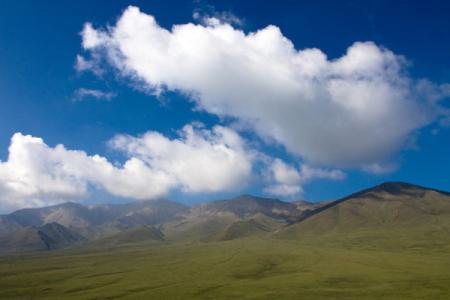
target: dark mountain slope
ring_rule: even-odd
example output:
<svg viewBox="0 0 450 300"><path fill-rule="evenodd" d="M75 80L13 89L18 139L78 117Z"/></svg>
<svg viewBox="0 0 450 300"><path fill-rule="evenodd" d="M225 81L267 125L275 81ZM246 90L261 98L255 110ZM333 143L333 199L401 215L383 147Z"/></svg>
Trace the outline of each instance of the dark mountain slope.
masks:
<svg viewBox="0 0 450 300"><path fill-rule="evenodd" d="M8 233L18 229L22 228L23 226L16 222L14 219L7 215L4 215L0 216L0 236Z"/></svg>
<svg viewBox="0 0 450 300"><path fill-rule="evenodd" d="M31 227L21 228L6 235L0 237L0 251L24 251L45 250L49 250L66 247L78 243L84 242L85 238L69 229L57 223L50 223L39 227Z"/></svg>

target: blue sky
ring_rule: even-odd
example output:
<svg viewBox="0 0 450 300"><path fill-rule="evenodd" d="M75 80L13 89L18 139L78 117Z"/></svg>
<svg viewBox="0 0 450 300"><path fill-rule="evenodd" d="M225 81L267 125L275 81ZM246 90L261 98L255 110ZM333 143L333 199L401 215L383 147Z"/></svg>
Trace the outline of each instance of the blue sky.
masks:
<svg viewBox="0 0 450 300"><path fill-rule="evenodd" d="M170 141L182 139L178 130L193 122L200 122L209 135L214 126L221 126L237 134L245 145L245 149L231 147L249 160L251 170L241 169L242 184L237 184L227 177L212 191L196 181L195 187L179 178L160 195L183 202L192 203L246 193L291 199L302 198L315 201L338 197L384 181L405 181L450 191L449 166L450 132L445 109L449 106L450 60L450 2L444 1L318 1L116 1L112 4L101 1L1 1L0 9L0 161L7 162L11 138L16 132L41 138L50 149L62 143L66 150L82 150L89 156L100 155L119 168L131 157L141 158L142 153L111 147L111 140L119 135L137 138L149 131L160 134ZM297 52L314 47L326 55L328 63L340 59L355 42L374 42L360 51L381 51L385 64L402 64L393 76L410 81L407 88L416 106L403 109L404 99L399 95L392 109L398 116L383 117L383 109L391 109L389 100L382 109L377 124L360 121L369 138L351 139L358 135L348 130L335 135L334 128L325 125L319 133L325 140L340 136L339 142L323 144L327 151L315 148L320 142L308 145L308 138L318 125L301 120L284 123L263 109L255 113L259 122L253 122L253 113L242 113L241 94L258 95L258 85L239 85L233 93L210 87L220 82L220 77L207 87L208 78L192 83L197 73L187 65L178 71L170 69L152 70L157 64L147 66L137 51L131 53L129 59L142 60L142 68L122 60L123 68L112 62L108 51L118 51L118 46L111 46L111 41L119 43L111 36L99 46L82 46L89 37L84 26L88 21L97 34L108 34L107 26L117 29L116 21L130 5L139 8L141 16L154 16L160 28L171 30L173 25L192 23L206 28L226 24L246 35L274 24L279 28L283 37L289 39ZM68 200L95 202L143 198L146 194L134 195L108 188L109 182L100 182L70 173L63 180L76 180L73 186L87 187L89 191L81 194L33 187L19 193L8 184L0 185L15 202L0 201L3 210ZM352 144L372 143L377 138L383 139L392 132L403 139L399 144L387 139L385 146L368 155L356 151L347 157L342 152ZM28 173L13 174L11 170L0 172L3 182L39 185L47 166L32 167L20 165L35 175L32 184L22 177ZM326 104L312 107L291 105L296 109L304 108L315 114L313 121L336 115ZM268 187L280 184L291 187L300 186L303 192L270 194ZM224 55L220 64L242 64L242 81L249 80L245 60L226 60ZM279 86L280 100L271 98L266 101L282 101L285 93L288 101L298 101L284 86ZM77 55L96 65L81 71L76 66ZM160 159L157 167L169 172L167 165L173 165L174 155ZM162 52L168 64L184 54L187 60L197 58L183 52L174 57ZM273 161L282 161L282 178L276 179ZM33 155L33 160L51 161L53 167L65 163ZM253 77L264 77L261 82L279 82L260 72ZM248 53L231 52L232 59L248 58ZM154 154L146 154L144 162L153 168ZM346 114L331 120L346 127ZM428 84L427 89L417 92L419 81L425 79ZM367 165L378 164L382 172L368 171ZM154 44L138 44L144 51L150 51ZM265 126L280 125L280 129L270 133ZM278 37L269 36L267 47L278 41ZM302 165L315 171L302 175ZM111 99L93 95L91 91L99 91ZM61 173L52 169L50 177L54 179ZM216 111L214 97L222 99ZM207 47L203 55L196 63L211 53ZM201 168L193 172L191 178L201 173ZM208 23L214 17L220 25ZM154 86L163 90L157 96ZM420 113L425 114L432 110L422 121ZM295 125L303 132L297 136ZM438 100L429 100L438 92ZM393 59L384 50L397 56Z"/></svg>

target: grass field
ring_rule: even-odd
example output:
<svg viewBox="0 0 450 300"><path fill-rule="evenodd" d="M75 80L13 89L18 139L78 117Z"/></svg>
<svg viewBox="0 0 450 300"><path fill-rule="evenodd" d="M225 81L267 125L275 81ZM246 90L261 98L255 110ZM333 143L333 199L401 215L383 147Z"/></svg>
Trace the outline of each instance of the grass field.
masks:
<svg viewBox="0 0 450 300"><path fill-rule="evenodd" d="M324 237L316 239L284 240L272 238L250 238L220 242L152 245L136 244L108 250L82 249L4 257L0 257L0 299L7 299L356 299L450 299L450 252L448 246L426 248L426 243L422 243L421 247L405 248L390 241L392 247L384 247L382 243L369 246L364 241L360 244L354 240L348 244L337 241L344 237L334 236L334 241Z"/></svg>

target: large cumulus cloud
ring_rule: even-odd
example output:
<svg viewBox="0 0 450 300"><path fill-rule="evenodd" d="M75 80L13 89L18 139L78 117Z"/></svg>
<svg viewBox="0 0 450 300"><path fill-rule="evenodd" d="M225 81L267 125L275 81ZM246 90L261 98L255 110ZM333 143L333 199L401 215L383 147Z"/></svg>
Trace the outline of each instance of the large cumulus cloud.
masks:
<svg viewBox="0 0 450 300"><path fill-rule="evenodd" d="M251 33L246 33L218 19L201 24L174 25L169 31L159 25L153 16L142 12L136 7L128 7L115 25L104 29L96 29L88 22L82 31L83 47L97 60L101 57L125 76L137 81L144 88L157 94L166 90L179 91L187 95L199 108L214 114L232 117L254 131L266 141L274 141L284 146L291 153L313 163L342 167L363 167L383 163L403 147L413 132L434 120L437 116L436 102L426 101L418 91L415 81L409 78L404 70L405 59L389 50L370 42L356 42L348 48L345 54L336 59L330 59L319 49L309 49L297 50L290 40L283 35L278 27L271 25Z"/></svg>

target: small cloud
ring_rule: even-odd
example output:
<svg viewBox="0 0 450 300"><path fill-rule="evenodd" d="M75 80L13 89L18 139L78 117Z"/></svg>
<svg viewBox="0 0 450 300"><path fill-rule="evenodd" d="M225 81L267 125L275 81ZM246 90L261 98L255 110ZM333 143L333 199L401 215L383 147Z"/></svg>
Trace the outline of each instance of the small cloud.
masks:
<svg viewBox="0 0 450 300"><path fill-rule="evenodd" d="M99 77L104 73L104 71L100 66L99 62L100 58L96 55L94 54L91 60L89 60L80 55L77 55L76 58L74 67L77 72L81 73L86 71L90 71L91 72L95 75Z"/></svg>
<svg viewBox="0 0 450 300"><path fill-rule="evenodd" d="M83 38L83 42L82 45L84 49L89 49L101 46L105 41L108 38L106 34L94 29L91 23L88 22L84 24L84 26L83 31L80 33Z"/></svg>
<svg viewBox="0 0 450 300"><path fill-rule="evenodd" d="M94 98L98 100L104 100L109 101L113 98L117 96L117 94L113 92L107 92L95 89L79 88L74 93L73 101L76 102L82 101L87 98Z"/></svg>
<svg viewBox="0 0 450 300"><path fill-rule="evenodd" d="M285 196L283 197L289 196L298 195L303 193L303 190L301 186L297 185L277 184L264 188L264 192L274 195L281 196Z"/></svg>
<svg viewBox="0 0 450 300"><path fill-rule="evenodd" d="M244 20L238 17L234 14L228 11L220 12L215 11L214 7L208 7L208 10L202 9L196 9L193 13L193 19L199 22L204 25L209 26L216 26L222 24L228 24L237 26L241 28L244 24Z"/></svg>
<svg viewBox="0 0 450 300"><path fill-rule="evenodd" d="M287 164L276 157L269 167L269 179L276 182L263 190L270 194L281 196L294 196L303 193L303 185L311 180L318 179L341 180L346 178L346 174L340 170L336 169L327 169L313 167L306 164L301 165L300 170Z"/></svg>
<svg viewBox="0 0 450 300"><path fill-rule="evenodd" d="M363 166L362 170L368 173L379 175L388 173L392 173L398 169L399 165L395 163L386 163L384 164L380 163L372 163L374 164L370 164Z"/></svg>
<svg viewBox="0 0 450 300"><path fill-rule="evenodd" d="M422 98L426 100L431 103L435 104L441 102L442 100L450 98L450 83L438 84L434 83L427 79L418 80L416 87L416 93Z"/></svg>
<svg viewBox="0 0 450 300"><path fill-rule="evenodd" d="M83 56L77 54L75 64L75 68L78 72L82 72L90 69L92 65L92 63L84 58Z"/></svg>

